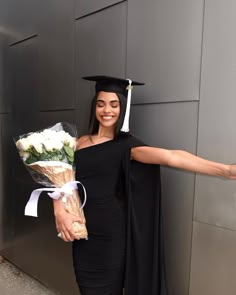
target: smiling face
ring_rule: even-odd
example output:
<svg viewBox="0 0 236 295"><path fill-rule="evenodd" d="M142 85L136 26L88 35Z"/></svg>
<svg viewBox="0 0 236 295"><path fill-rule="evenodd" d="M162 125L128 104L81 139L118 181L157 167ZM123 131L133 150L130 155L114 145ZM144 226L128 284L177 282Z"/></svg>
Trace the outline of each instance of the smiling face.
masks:
<svg viewBox="0 0 236 295"><path fill-rule="evenodd" d="M100 91L97 97L96 106L96 117L101 127L108 128L115 128L115 126L119 118L120 114L120 102L118 97L115 93Z"/></svg>

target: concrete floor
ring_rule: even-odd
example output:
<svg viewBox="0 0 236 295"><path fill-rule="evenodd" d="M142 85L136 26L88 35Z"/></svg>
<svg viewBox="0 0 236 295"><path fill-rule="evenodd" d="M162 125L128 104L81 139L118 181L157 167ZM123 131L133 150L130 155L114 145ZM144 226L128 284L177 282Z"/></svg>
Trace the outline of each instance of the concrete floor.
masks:
<svg viewBox="0 0 236 295"><path fill-rule="evenodd" d="M0 257L0 294L3 295L59 295L59 294L47 289L47 288L38 282L21 271L4 259L4 258Z"/></svg>

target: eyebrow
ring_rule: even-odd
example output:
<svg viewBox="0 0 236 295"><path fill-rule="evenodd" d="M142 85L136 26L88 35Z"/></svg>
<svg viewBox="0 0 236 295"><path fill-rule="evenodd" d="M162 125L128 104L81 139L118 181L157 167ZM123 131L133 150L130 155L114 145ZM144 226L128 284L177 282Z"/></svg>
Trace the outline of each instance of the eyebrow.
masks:
<svg viewBox="0 0 236 295"><path fill-rule="evenodd" d="M112 103L115 102L119 102L119 100L112 100L108 102ZM101 99L97 99L97 102L105 102L105 101Z"/></svg>

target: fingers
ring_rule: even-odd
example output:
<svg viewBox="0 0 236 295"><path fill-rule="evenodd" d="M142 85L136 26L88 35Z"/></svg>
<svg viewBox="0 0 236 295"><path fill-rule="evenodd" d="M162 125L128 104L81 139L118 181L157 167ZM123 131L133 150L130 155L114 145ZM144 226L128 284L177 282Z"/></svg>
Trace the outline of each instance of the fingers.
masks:
<svg viewBox="0 0 236 295"><path fill-rule="evenodd" d="M68 232L61 231L59 234L60 239L61 238L66 242L73 242L74 241L74 237Z"/></svg>
<svg viewBox="0 0 236 295"><path fill-rule="evenodd" d="M63 239L63 240L67 242L71 242L74 241L74 233L73 235L72 230L73 229L69 230L64 227L62 229L58 228L57 229L58 233L59 232L58 236Z"/></svg>
<svg viewBox="0 0 236 295"><path fill-rule="evenodd" d="M74 216L73 218L73 222L78 222L82 224L85 224L85 218L81 216Z"/></svg>
<svg viewBox="0 0 236 295"><path fill-rule="evenodd" d="M58 234L60 238L67 242L71 242L74 241L74 236L72 226L72 224L70 228L67 224L60 223L58 222L56 222L56 226L57 232L60 234Z"/></svg>
<svg viewBox="0 0 236 295"><path fill-rule="evenodd" d="M73 231L73 234L71 234L68 232L59 231L58 236L60 238L67 242L71 242L75 240L75 239L78 240L86 238L87 239L85 236L84 232L80 230L81 231L75 231L75 228Z"/></svg>
<svg viewBox="0 0 236 295"><path fill-rule="evenodd" d="M60 238L67 242L71 242L75 240L76 238L76 240L80 240L81 236L80 238L80 233L75 231L74 228L72 232L68 231L60 231L58 230L59 233L58 236Z"/></svg>
<svg viewBox="0 0 236 295"><path fill-rule="evenodd" d="M78 239L78 235L76 235L76 234L73 227L74 222L77 222L81 224L85 224L85 219L83 215L77 216L74 215L67 212L60 212L60 214L57 214L55 218L55 221L57 232L60 233L60 238L67 242L71 242L75 240L73 239Z"/></svg>

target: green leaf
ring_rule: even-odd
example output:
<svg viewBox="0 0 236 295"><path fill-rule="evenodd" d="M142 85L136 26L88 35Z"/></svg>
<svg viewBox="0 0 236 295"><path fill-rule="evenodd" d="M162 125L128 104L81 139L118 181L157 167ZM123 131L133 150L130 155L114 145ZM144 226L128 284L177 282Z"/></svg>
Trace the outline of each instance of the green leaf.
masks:
<svg viewBox="0 0 236 295"><path fill-rule="evenodd" d="M67 145L64 145L64 149L67 155L71 158L73 158L74 154L74 152L72 148Z"/></svg>
<svg viewBox="0 0 236 295"><path fill-rule="evenodd" d="M29 150L29 153L35 156L35 157L39 157L40 156L40 152L39 154L33 146L31 146Z"/></svg>
<svg viewBox="0 0 236 295"><path fill-rule="evenodd" d="M50 155L48 153L44 153L40 155L39 160L42 161L46 161L50 160Z"/></svg>
<svg viewBox="0 0 236 295"><path fill-rule="evenodd" d="M74 157L69 157L68 155L68 159L67 157L69 164L73 164L74 160Z"/></svg>
<svg viewBox="0 0 236 295"><path fill-rule="evenodd" d="M38 161L38 158L31 154L26 160L25 163L27 164L31 164Z"/></svg>

